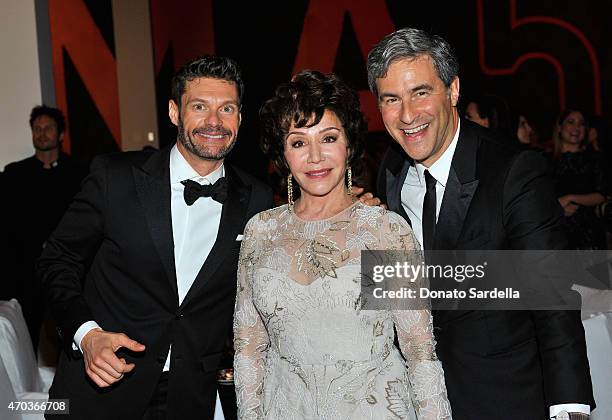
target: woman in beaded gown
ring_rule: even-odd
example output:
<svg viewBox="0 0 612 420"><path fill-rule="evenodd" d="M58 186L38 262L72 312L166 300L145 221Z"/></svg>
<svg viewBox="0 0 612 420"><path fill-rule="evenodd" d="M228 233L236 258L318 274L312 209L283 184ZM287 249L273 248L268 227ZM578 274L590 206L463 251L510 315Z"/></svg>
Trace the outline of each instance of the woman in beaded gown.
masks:
<svg viewBox="0 0 612 420"><path fill-rule="evenodd" d="M430 310L362 310L360 301L361 277L361 249L416 251L419 247L408 224L398 215L379 207L369 207L354 199L350 192L351 175L350 164L360 159L366 128L356 93L335 76L307 70L299 74L288 84L281 85L260 111L263 132L262 145L280 170L289 173L289 204L255 215L247 225L239 259L237 297L234 320L235 378L239 419L314 419L337 420L375 419L447 419L451 416L441 364L436 357ZM393 344L396 330L401 351Z"/></svg>

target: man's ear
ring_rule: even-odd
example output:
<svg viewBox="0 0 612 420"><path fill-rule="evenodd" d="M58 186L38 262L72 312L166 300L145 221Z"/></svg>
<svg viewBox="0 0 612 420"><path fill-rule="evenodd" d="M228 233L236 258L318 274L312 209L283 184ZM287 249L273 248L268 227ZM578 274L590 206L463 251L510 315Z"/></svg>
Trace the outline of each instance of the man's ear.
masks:
<svg viewBox="0 0 612 420"><path fill-rule="evenodd" d="M450 95L451 103L453 107L457 106L458 100L459 100L460 86L459 78L457 75L451 83L449 88L450 92L449 91Z"/></svg>
<svg viewBox="0 0 612 420"><path fill-rule="evenodd" d="M239 112L238 121L239 119L238 126L239 127L240 127L242 120L242 116L241 112Z"/></svg>
<svg viewBox="0 0 612 420"><path fill-rule="evenodd" d="M63 141L64 137L64 132L63 132L59 135L58 139L60 143Z"/></svg>
<svg viewBox="0 0 612 420"><path fill-rule="evenodd" d="M178 126L180 114L179 116L179 109L177 104L176 104L173 99L169 100L169 117L172 123L176 126Z"/></svg>

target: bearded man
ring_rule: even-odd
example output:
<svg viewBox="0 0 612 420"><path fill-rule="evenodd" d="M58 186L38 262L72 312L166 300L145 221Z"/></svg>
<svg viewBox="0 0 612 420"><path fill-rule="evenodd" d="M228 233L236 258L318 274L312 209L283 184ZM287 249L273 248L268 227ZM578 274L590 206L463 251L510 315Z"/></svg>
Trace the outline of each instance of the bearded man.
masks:
<svg viewBox="0 0 612 420"><path fill-rule="evenodd" d="M55 315L65 347L50 393L50 399L70 398L70 417L81 419L133 419L138 418L197 419L213 417L216 393L216 374L231 327L236 289L237 260L244 226L251 216L272 206L272 193L268 187L240 170L224 163L224 159L234 146L241 120L241 103L244 87L240 70L234 61L226 57L206 56L186 63L173 78L169 114L171 120L178 128L177 143L170 148L156 152L132 152L100 157L92 165L91 172L58 228L50 238L37 266Z"/></svg>

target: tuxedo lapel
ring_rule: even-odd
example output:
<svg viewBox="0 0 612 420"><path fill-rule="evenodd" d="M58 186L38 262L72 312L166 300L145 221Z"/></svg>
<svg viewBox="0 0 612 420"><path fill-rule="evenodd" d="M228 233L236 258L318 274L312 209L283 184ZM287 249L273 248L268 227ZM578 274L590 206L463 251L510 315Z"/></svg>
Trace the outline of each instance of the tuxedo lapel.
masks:
<svg viewBox="0 0 612 420"><path fill-rule="evenodd" d="M161 151L153 153L140 168L134 167L133 172L137 194L143 208L152 239L166 273L170 287L174 294L174 302L178 302L178 297L174 255L174 249L171 212L171 196L169 167L170 147Z"/></svg>
<svg viewBox="0 0 612 420"><path fill-rule="evenodd" d="M411 221L405 211L401 202L401 191L409 169L412 163L403 151L397 152L395 148L392 147L389 151L389 166L385 168L385 179L387 203L389 209L399 214L411 225Z"/></svg>
<svg viewBox="0 0 612 420"><path fill-rule="evenodd" d="M456 173L452 167L451 169L445 190L436 228L436 232L434 245L434 249L443 250L451 250L456 248L457 241L461 232L467 212L479 181L475 180L468 182L462 184L458 178Z"/></svg>
<svg viewBox="0 0 612 420"><path fill-rule="evenodd" d="M226 256L232 249L236 242L237 235L242 233L251 192L251 187L243 184L237 174L230 165L225 165L225 171L228 183L228 195L227 199L223 205L218 233L216 240L206 260L202 266L192 286L188 292L181 306L187 305L191 299L199 293L206 284L209 284L213 275L224 261Z"/></svg>
<svg viewBox="0 0 612 420"><path fill-rule="evenodd" d="M455 249L469 208L479 182L476 178L476 172L478 141L476 135L472 133L468 124L462 120L461 129L446 186L436 226L436 232L434 248L440 250L450 250Z"/></svg>

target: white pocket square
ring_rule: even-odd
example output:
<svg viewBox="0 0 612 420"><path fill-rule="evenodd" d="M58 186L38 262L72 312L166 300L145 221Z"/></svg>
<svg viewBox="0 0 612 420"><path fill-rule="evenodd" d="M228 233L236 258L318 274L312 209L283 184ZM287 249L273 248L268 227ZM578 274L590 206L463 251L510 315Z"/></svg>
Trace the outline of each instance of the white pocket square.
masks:
<svg viewBox="0 0 612 420"><path fill-rule="evenodd" d="M236 238L236 241L242 241L244 239L244 235L242 234L238 234Z"/></svg>

